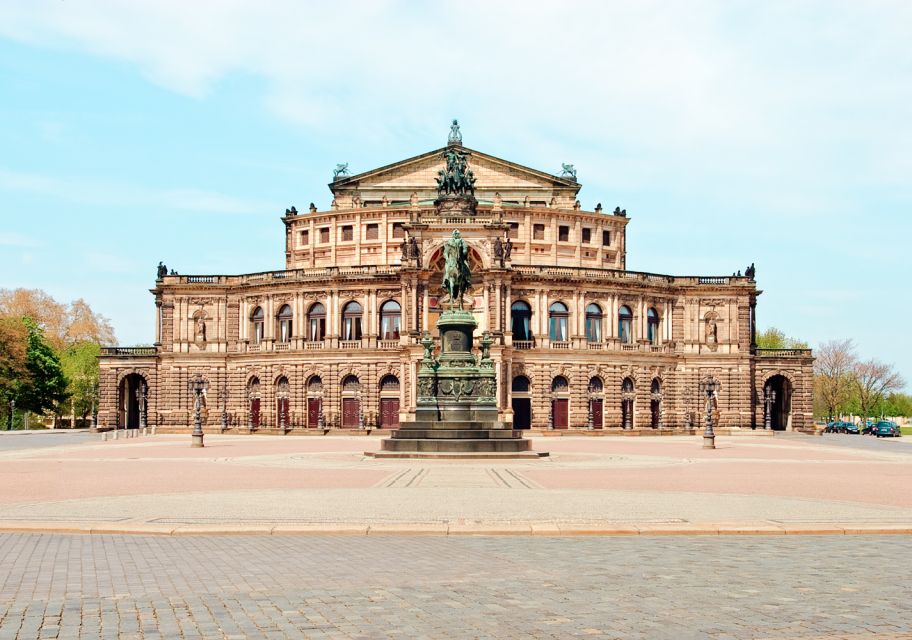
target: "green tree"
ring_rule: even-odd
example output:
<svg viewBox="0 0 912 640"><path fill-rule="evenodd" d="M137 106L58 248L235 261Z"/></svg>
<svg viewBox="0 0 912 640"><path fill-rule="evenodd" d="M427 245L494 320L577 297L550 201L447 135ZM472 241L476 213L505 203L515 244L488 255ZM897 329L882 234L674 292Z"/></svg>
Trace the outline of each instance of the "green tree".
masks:
<svg viewBox="0 0 912 640"><path fill-rule="evenodd" d="M771 327L757 334L757 347L761 349L808 349L808 343L786 336L784 332L775 327Z"/></svg>
<svg viewBox="0 0 912 640"><path fill-rule="evenodd" d="M24 321L28 333L26 355L26 367L30 376L29 382L21 387L16 399L17 407L40 414L53 408L66 398L67 381L62 369L58 355L45 339L42 331L36 323L27 317Z"/></svg>
<svg viewBox="0 0 912 640"><path fill-rule="evenodd" d="M860 414L863 420L873 416L874 412L888 395L901 389L905 386L905 382L899 373L894 370L892 366L873 359L865 361L857 362L854 367L853 380Z"/></svg>
<svg viewBox="0 0 912 640"><path fill-rule="evenodd" d="M2 420L1 428L6 428L9 423L10 400L16 400L22 388L30 384L31 374L27 366L27 354L28 330L20 318L14 318L0 317L0 416Z"/></svg>
<svg viewBox="0 0 912 640"><path fill-rule="evenodd" d="M908 417L912 416L912 395L898 392L895 392L888 395L881 404L880 410L883 415L893 417L904 416Z"/></svg>
<svg viewBox="0 0 912 640"><path fill-rule="evenodd" d="M100 346L94 342L83 340L70 345L61 353L61 363L64 374L68 382L67 389L68 399L58 408L60 415L69 413L84 420L92 410L92 406L96 400L97 384L99 373L98 357L100 353Z"/></svg>

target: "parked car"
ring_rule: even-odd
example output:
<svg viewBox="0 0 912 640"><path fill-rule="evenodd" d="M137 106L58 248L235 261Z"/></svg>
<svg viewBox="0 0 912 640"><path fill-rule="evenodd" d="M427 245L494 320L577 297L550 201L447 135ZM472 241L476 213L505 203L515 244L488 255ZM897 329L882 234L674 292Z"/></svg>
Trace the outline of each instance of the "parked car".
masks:
<svg viewBox="0 0 912 640"><path fill-rule="evenodd" d="M825 433L840 433L859 434L859 430L857 426L850 422L837 421L829 422L824 430Z"/></svg>
<svg viewBox="0 0 912 640"><path fill-rule="evenodd" d="M875 424L875 429L874 433L878 438L883 437L901 437L901 432L899 427L896 423L889 421L880 421Z"/></svg>
<svg viewBox="0 0 912 640"><path fill-rule="evenodd" d="M875 423L872 421L868 421L866 425L862 430L862 434L867 435L875 435Z"/></svg>

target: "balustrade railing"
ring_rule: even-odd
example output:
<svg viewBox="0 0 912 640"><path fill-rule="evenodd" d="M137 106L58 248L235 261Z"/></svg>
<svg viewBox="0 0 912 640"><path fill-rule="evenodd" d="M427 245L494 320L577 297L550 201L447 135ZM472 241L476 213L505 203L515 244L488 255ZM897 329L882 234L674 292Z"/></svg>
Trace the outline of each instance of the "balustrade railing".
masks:
<svg viewBox="0 0 912 640"><path fill-rule="evenodd" d="M306 350L317 350L324 349L324 341L308 341L304 343Z"/></svg>
<svg viewBox="0 0 912 640"><path fill-rule="evenodd" d="M351 350L360 349L362 345L360 340L353 341L339 341L339 349L346 349Z"/></svg>
<svg viewBox="0 0 912 640"><path fill-rule="evenodd" d="M590 350L603 350L605 345L603 343L599 342L591 342L587 343L587 349Z"/></svg>
<svg viewBox="0 0 912 640"><path fill-rule="evenodd" d="M157 354L157 349L154 347L101 347L101 355L106 356L153 356Z"/></svg>
<svg viewBox="0 0 912 640"><path fill-rule="evenodd" d="M513 348L519 350L527 350L532 349L534 345L534 341L530 340L526 341L518 340L514 340L512 343Z"/></svg>
<svg viewBox="0 0 912 640"><path fill-rule="evenodd" d="M571 343L568 341L551 341L550 345L552 349L570 349Z"/></svg>
<svg viewBox="0 0 912 640"><path fill-rule="evenodd" d="M276 343L274 346L274 350L278 352L283 351L288 351L290 345L287 343Z"/></svg>
<svg viewBox="0 0 912 640"><path fill-rule="evenodd" d="M399 340L378 340L378 347L383 350L391 350L398 349L400 345Z"/></svg>
<svg viewBox="0 0 912 640"><path fill-rule="evenodd" d="M809 357L813 354L811 349L758 349L755 350L758 357Z"/></svg>
<svg viewBox="0 0 912 640"><path fill-rule="evenodd" d="M639 346L641 345L635 344L622 344L621 346L621 350L624 351L629 351L631 352L635 351L639 351Z"/></svg>

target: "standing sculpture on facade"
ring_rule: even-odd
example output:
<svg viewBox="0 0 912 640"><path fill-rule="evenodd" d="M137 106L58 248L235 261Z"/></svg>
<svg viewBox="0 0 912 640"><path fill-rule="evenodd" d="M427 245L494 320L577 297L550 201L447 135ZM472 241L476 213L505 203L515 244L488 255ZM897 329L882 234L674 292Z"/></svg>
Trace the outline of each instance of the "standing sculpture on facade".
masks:
<svg viewBox="0 0 912 640"><path fill-rule="evenodd" d="M454 309L454 305L458 304L459 309L464 309L463 297L471 285L471 273L468 258L469 253L468 246L458 230L454 230L451 237L445 244L443 250L445 262L442 285L449 295L450 309Z"/></svg>
<svg viewBox="0 0 912 640"><path fill-rule="evenodd" d="M451 145L457 144L461 145L462 141L462 137L458 122L455 118L452 123L448 137L448 144Z"/></svg>
<svg viewBox="0 0 912 640"><path fill-rule="evenodd" d="M500 237L496 237L493 244L493 256L496 264L503 268L504 265L504 251L503 242Z"/></svg>
<svg viewBox="0 0 912 640"><path fill-rule="evenodd" d="M168 270L165 264L160 261L157 268L157 280L161 280L168 274Z"/></svg>
<svg viewBox="0 0 912 640"><path fill-rule="evenodd" d="M577 178L577 172L573 164L562 163L562 169L560 177L565 178L569 178L575 181Z"/></svg>

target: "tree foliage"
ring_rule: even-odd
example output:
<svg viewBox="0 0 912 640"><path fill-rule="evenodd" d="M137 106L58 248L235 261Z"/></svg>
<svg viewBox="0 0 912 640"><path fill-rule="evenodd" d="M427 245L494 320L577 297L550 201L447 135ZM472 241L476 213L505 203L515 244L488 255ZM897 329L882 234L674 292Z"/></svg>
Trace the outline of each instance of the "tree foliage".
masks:
<svg viewBox="0 0 912 640"><path fill-rule="evenodd" d="M839 415L845 410L854 390L854 374L856 358L854 345L852 339L825 341L816 349L814 366L815 380L815 390L819 405L825 412L826 417L831 418Z"/></svg>
<svg viewBox="0 0 912 640"><path fill-rule="evenodd" d="M59 357L50 344L45 340L42 329L31 319L25 319L25 323L28 333L26 355L26 366L29 377L28 384L22 386L17 395L17 406L25 410L42 413L53 408L66 398L67 381L62 369Z"/></svg>
<svg viewBox="0 0 912 640"><path fill-rule="evenodd" d="M114 343L115 337L110 321L92 310L82 298L67 304L60 303L41 289L0 289L0 400L3 404L0 413L7 417L10 400L15 400L17 409L39 413L51 410L58 414L74 411L84 418L91 409L97 382L99 345ZM71 397L73 403L63 406L64 402Z"/></svg>
<svg viewBox="0 0 912 640"><path fill-rule="evenodd" d="M876 409L884 400L889 393L900 390L905 386L905 382L898 372L890 365L873 359L855 363L853 370L853 382L860 415L865 419L873 415Z"/></svg>
<svg viewBox="0 0 912 640"><path fill-rule="evenodd" d="M786 336L784 332L775 327L771 327L758 334L756 339L758 348L763 349L808 349L808 343Z"/></svg>

